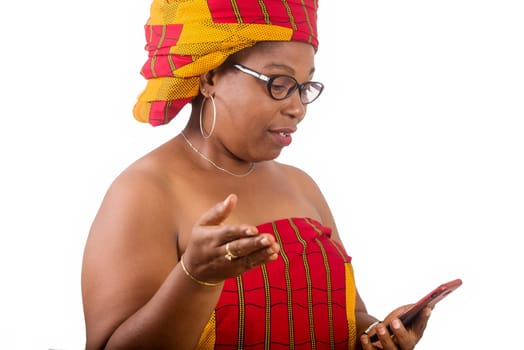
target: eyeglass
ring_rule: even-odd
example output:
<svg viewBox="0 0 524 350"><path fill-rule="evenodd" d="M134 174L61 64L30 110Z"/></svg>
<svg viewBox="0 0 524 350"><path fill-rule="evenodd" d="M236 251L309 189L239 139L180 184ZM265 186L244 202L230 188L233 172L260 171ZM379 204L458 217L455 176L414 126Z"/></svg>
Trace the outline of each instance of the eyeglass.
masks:
<svg viewBox="0 0 524 350"><path fill-rule="evenodd" d="M324 88L323 84L319 82L310 81L300 84L298 83L296 79L288 75L275 75L267 76L244 66L239 64L233 64L234 67L243 72L266 82L268 91L271 97L276 100L283 100L289 97L294 91L299 90L300 98L302 104L309 104L316 100L320 95Z"/></svg>

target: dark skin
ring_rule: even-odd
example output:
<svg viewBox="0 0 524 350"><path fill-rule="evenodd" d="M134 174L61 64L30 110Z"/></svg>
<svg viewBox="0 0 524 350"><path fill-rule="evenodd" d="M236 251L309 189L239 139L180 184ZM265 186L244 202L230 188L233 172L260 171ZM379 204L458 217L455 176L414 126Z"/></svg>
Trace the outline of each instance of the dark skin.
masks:
<svg viewBox="0 0 524 350"><path fill-rule="evenodd" d="M279 258L279 246L271 235L257 232L256 225L285 217L310 217L333 229L333 239L340 241L335 222L324 197L315 182L300 169L274 161L284 147L278 142L282 132L293 133L306 114L306 106L300 102L298 91L284 101L276 101L269 96L264 83L246 74L223 67L201 75L201 94L214 96L217 109L217 124L210 138L204 139L200 133L199 118L201 95L195 101L189 122L184 131L189 140L207 157L232 173L245 173L254 162L256 168L249 176L236 177L219 170L192 150L180 135L167 142L138 160L120 174L110 187L93 222L85 248L82 276L82 288L88 349L195 349L201 333L219 298L223 281L262 264L268 264ZM314 50L310 45L294 42L257 44L230 59L266 74L289 74L301 82L311 80L314 70ZM394 337L380 332L381 326L377 326L380 342L372 346L363 335L361 349L412 349L422 336L429 314L422 313L410 329L392 327ZM359 335L376 319L368 314L361 298L357 295L356 308L357 324ZM181 256L189 272L199 280L218 284L214 287L197 284L185 274L179 263ZM211 107L208 101L204 109L204 129L211 130ZM229 262L224 257L228 241L231 251L240 258ZM388 316L387 322L393 322L401 307Z"/></svg>

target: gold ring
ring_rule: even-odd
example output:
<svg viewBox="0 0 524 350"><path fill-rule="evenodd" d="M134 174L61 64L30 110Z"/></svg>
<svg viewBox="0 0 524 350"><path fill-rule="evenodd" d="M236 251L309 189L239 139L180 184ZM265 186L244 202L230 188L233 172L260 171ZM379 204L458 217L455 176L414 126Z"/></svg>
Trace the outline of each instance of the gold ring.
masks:
<svg viewBox="0 0 524 350"><path fill-rule="evenodd" d="M235 259L239 257L235 255L230 251L229 244L230 244L229 241L226 245L226 253L225 258L229 261L233 261L231 260Z"/></svg>

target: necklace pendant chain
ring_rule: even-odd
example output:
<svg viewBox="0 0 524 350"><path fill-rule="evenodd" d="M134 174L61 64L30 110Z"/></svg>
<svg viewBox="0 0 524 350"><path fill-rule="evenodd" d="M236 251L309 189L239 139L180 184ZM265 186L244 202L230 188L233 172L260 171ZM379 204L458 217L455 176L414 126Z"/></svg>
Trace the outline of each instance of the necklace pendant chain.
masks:
<svg viewBox="0 0 524 350"><path fill-rule="evenodd" d="M249 175L253 171L255 167L255 163L251 163L250 167L245 173L239 174L234 173L218 165L213 161L206 156L196 148L186 136L183 131L181 134L183 137L185 141L195 153L196 153L202 158L208 162L212 165L217 169L230 175L237 177L244 177Z"/></svg>

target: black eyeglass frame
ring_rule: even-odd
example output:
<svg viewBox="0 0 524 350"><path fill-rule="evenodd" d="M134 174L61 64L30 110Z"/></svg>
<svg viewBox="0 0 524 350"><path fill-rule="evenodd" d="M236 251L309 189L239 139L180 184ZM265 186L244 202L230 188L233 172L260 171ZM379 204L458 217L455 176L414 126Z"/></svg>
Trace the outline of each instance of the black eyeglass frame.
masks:
<svg viewBox="0 0 524 350"><path fill-rule="evenodd" d="M270 96L275 100L280 101L285 99L291 96L295 90L299 89L300 100L302 104L306 105L311 103L315 101L321 94L324 88L324 84L320 82L314 81L310 81L299 84L297 80L293 77L288 75L282 74L268 76L253 70L240 64L233 64L232 66L245 73L265 82ZM272 92L271 88L274 80L280 77L285 77L294 81L295 85L289 88L285 96L283 97L275 97ZM307 97L306 86L310 85L313 84L320 87L318 90L318 94L310 101L304 101L303 96Z"/></svg>

